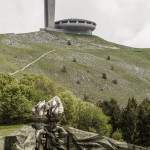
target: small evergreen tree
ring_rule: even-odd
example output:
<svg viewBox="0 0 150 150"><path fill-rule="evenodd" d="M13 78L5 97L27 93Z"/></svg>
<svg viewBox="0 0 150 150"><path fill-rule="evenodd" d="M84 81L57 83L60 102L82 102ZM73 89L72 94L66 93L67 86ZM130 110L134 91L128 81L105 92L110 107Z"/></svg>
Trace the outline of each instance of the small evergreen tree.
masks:
<svg viewBox="0 0 150 150"><path fill-rule="evenodd" d="M112 58L109 56L107 56L107 60L110 60Z"/></svg>
<svg viewBox="0 0 150 150"><path fill-rule="evenodd" d="M68 46L71 46L72 44L70 40L68 40L67 43Z"/></svg>
<svg viewBox="0 0 150 150"><path fill-rule="evenodd" d="M67 73L67 69L66 66L63 66L61 70L61 72L66 73Z"/></svg>
<svg viewBox="0 0 150 150"><path fill-rule="evenodd" d="M135 98L131 98L131 100L129 97L128 103L125 109L123 110L122 115L122 123L121 127L124 139L129 143L134 143L132 144L136 143L137 137L137 131L138 115L138 107L137 102Z"/></svg>
<svg viewBox="0 0 150 150"><path fill-rule="evenodd" d="M150 101L147 99L145 99L139 106L138 121L139 119L137 128L139 133L138 136L138 144L145 146L150 146Z"/></svg>
<svg viewBox="0 0 150 150"><path fill-rule="evenodd" d="M112 134L118 129L120 128L120 123L121 111L118 104L117 105L117 101L113 99L109 100L111 101L104 101L99 103L99 105L102 109L105 114L110 117L110 123L112 126Z"/></svg>
<svg viewBox="0 0 150 150"><path fill-rule="evenodd" d="M77 62L77 59L75 58L73 58L73 62Z"/></svg>
<svg viewBox="0 0 150 150"><path fill-rule="evenodd" d="M107 74L106 73L102 73L102 79L108 80L107 79Z"/></svg>
<svg viewBox="0 0 150 150"><path fill-rule="evenodd" d="M118 84L118 80L117 79L113 79L115 80L112 80L112 83L116 85Z"/></svg>

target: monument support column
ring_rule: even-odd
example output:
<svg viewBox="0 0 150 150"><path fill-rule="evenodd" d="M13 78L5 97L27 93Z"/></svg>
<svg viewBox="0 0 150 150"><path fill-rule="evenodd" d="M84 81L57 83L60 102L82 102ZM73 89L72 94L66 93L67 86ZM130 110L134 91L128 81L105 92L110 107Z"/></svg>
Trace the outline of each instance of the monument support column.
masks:
<svg viewBox="0 0 150 150"><path fill-rule="evenodd" d="M44 4L45 14L45 28L50 28L54 29L55 27L55 0L44 0Z"/></svg>

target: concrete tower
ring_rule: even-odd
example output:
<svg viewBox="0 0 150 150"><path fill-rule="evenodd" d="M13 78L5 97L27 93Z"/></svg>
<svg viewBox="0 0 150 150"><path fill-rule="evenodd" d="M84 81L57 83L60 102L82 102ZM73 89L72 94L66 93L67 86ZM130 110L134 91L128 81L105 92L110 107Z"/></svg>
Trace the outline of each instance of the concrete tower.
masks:
<svg viewBox="0 0 150 150"><path fill-rule="evenodd" d="M55 0L44 0L44 4L45 14L45 28L47 28L54 29L55 27Z"/></svg>

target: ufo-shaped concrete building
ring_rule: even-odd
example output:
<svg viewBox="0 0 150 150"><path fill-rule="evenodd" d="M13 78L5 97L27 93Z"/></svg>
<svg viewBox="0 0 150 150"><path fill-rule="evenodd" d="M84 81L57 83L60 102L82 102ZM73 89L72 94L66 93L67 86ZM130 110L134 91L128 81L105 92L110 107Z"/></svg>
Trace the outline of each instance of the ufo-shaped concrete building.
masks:
<svg viewBox="0 0 150 150"><path fill-rule="evenodd" d="M96 27L96 23L92 21L88 20L75 18L74 19L70 18L72 19L66 19L60 20L55 22L55 0L44 0L45 2L45 30L48 31L67 32L66 33L84 34L88 34L91 35L93 31L94 31Z"/></svg>
<svg viewBox="0 0 150 150"><path fill-rule="evenodd" d="M56 29L60 29L64 31L65 32L75 33L82 34L93 34L91 33L95 30L96 26L96 23L92 21L81 19L77 19L77 18L75 19L66 19L60 20L55 22L55 27Z"/></svg>

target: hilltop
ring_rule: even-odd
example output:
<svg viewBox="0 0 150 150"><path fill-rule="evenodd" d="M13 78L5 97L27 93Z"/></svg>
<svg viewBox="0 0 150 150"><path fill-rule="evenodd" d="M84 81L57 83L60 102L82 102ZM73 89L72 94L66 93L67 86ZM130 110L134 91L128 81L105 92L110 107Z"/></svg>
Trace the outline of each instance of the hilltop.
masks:
<svg viewBox="0 0 150 150"><path fill-rule="evenodd" d="M99 100L106 100L111 98L115 98L120 104L124 104L127 102L128 98L133 96L137 98L141 102L146 96L150 98L150 83L150 49L140 49L132 48L115 44L104 40L96 36L75 35L71 34L58 33L52 32L48 33L44 31L40 31L38 32L29 33L21 34L10 34L0 35L0 73L12 73L17 70L22 68L36 59L45 53L54 50L54 52L50 53L46 56L22 72L23 74L27 73L45 75L73 92L76 95L84 99L95 102ZM68 44L68 39L71 43L71 45ZM21 75L18 72L17 76Z"/></svg>

